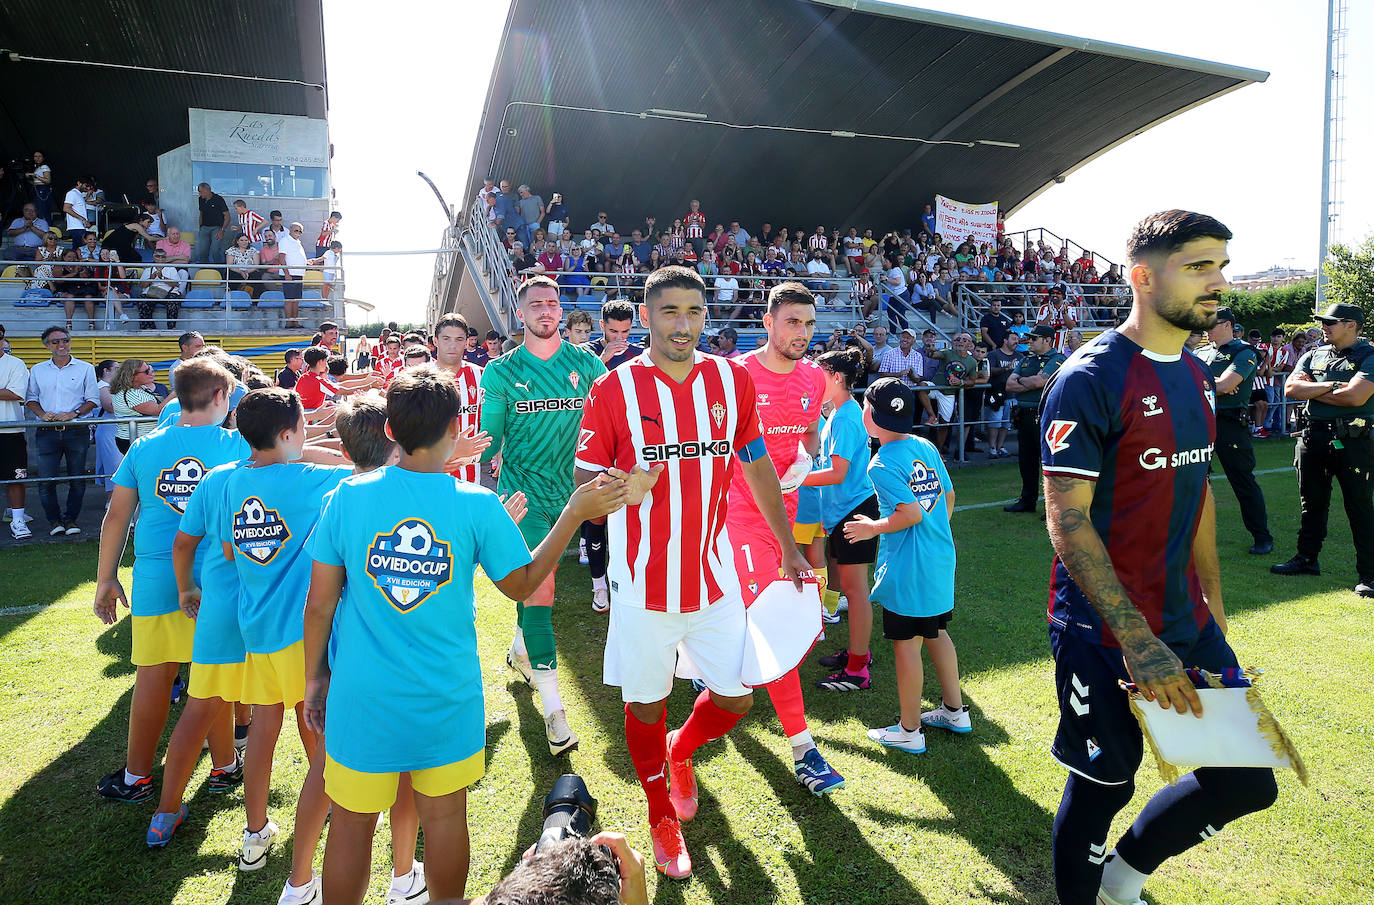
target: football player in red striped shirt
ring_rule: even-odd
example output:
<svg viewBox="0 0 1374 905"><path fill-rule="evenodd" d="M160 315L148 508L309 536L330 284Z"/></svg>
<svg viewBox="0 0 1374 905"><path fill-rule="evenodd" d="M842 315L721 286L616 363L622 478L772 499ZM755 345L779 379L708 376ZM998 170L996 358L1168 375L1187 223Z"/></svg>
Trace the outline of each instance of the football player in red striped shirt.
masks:
<svg viewBox="0 0 1374 905"><path fill-rule="evenodd" d="M450 313L440 318L435 328L435 360L440 369L453 375L459 392L460 407L457 411L460 440L471 439L476 448L476 456L469 452L465 457L458 457L456 448L454 458L450 460L448 472L458 479L475 484L480 482L479 454L490 444L490 437L479 429L482 394L480 383L482 369L465 358L468 334L468 323L460 314ZM459 443L466 452L466 444Z"/></svg>
<svg viewBox="0 0 1374 905"><path fill-rule="evenodd" d="M749 489L781 552L782 576L799 584L811 568L794 545L778 478L761 431L754 382L744 365L696 351L706 316L705 286L698 273L671 265L648 275L639 316L651 335L650 351L597 379L587 399L575 461L579 484L611 468L632 474L635 487L629 506L608 518L612 604L603 679L622 688L627 744L637 774L647 796L656 867L671 879L690 877L691 865L679 824L696 815L696 789L691 758L697 747L728 732L752 706L752 692L740 682L745 626L744 605L724 524L733 470L742 467ZM666 733L666 701L671 688L680 648L707 684L682 728Z"/></svg>

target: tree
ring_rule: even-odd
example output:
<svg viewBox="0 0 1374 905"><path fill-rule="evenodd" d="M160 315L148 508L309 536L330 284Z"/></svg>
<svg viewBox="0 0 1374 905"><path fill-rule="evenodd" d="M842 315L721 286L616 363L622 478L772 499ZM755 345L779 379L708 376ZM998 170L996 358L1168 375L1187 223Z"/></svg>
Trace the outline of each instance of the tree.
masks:
<svg viewBox="0 0 1374 905"><path fill-rule="evenodd" d="M1327 303L1348 303L1361 307L1365 313L1364 333L1374 336L1374 280L1374 234L1370 234L1359 247L1354 249L1342 244L1330 245L1328 259L1323 266L1327 281Z"/></svg>

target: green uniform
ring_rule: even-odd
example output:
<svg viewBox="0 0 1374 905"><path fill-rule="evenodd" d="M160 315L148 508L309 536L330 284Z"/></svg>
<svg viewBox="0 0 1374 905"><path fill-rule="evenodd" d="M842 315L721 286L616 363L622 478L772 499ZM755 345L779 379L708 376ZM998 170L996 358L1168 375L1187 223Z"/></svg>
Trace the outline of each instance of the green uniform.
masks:
<svg viewBox="0 0 1374 905"><path fill-rule="evenodd" d="M1346 384L1358 376L1374 382L1374 348L1368 340L1360 339L1342 352L1329 345L1306 351L1295 364L1293 372L1307 374L1315 382L1340 381ZM1307 415L1312 420L1328 419L1347 420L1374 417L1374 395L1362 405L1357 407L1344 407L1313 400L1307 401Z"/></svg>
<svg viewBox="0 0 1374 905"><path fill-rule="evenodd" d="M1019 378L1042 374L1047 378L1053 375L1066 360L1064 355L1056 351L1042 354L1026 353L1016 364L1013 371ZM1035 388L1014 394L1017 405L1034 410L1040 404L1043 388ZM1034 454L1039 457L1038 446Z"/></svg>
<svg viewBox="0 0 1374 905"><path fill-rule="evenodd" d="M484 462L499 453L503 456L497 488L503 495L523 490L529 510L519 526L531 549L549 532L573 492L574 458L585 399L593 381L607 370L598 357L583 348L564 341L555 354L545 362L522 345L490 362L483 371L481 385L483 396L480 428L491 436L491 444L483 453Z"/></svg>
<svg viewBox="0 0 1374 905"><path fill-rule="evenodd" d="M1235 391L1230 393L1216 393L1216 409L1248 409L1258 365L1258 358L1254 348L1242 340L1234 339L1225 344L1202 350L1199 356L1202 361L1209 365L1214 378L1219 380L1228 368L1232 368L1243 378Z"/></svg>

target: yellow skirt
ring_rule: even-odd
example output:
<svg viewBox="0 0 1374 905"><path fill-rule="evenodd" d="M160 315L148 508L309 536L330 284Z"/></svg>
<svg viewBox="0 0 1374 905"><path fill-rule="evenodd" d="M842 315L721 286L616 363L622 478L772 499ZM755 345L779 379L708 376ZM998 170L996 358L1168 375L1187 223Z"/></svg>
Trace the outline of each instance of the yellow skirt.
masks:
<svg viewBox="0 0 1374 905"><path fill-rule="evenodd" d="M793 527L794 540L801 545L806 545L811 543L818 538L823 537L824 533L820 522L812 523L797 523Z"/></svg>
<svg viewBox="0 0 1374 905"><path fill-rule="evenodd" d="M151 666L166 663L185 663L191 660L195 623L179 609L170 613L154 616L132 616L132 645L131 660L135 666Z"/></svg>
<svg viewBox="0 0 1374 905"><path fill-rule="evenodd" d="M283 649L269 654L248 653L243 668L243 677L241 693L238 701L248 704L282 704L289 709L304 700L305 684L304 649L303 641L299 641Z"/></svg>
<svg viewBox="0 0 1374 905"><path fill-rule="evenodd" d="M389 808L395 803L401 772L377 773L356 771L340 764L326 753L324 772L325 791L333 802L354 813L377 813ZM485 771L485 750L482 749L464 760L432 768L409 771L415 791L428 797L440 797L468 787L481 778Z"/></svg>
<svg viewBox="0 0 1374 905"><path fill-rule="evenodd" d="M217 697L226 701L237 702L242 695L244 676L244 663L210 664L191 663L188 693L193 697L204 699Z"/></svg>

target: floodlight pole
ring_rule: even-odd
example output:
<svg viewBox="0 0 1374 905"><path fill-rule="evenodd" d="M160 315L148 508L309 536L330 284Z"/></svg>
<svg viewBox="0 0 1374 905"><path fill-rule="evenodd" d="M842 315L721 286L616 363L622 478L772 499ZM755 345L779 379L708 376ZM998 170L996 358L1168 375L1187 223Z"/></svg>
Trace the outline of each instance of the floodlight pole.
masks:
<svg viewBox="0 0 1374 905"><path fill-rule="evenodd" d="M1333 159L1338 153L1332 145L1334 95L1337 89L1337 76L1333 67L1339 63L1334 57L1337 38L1336 29L1336 11L1339 0L1328 0L1328 17L1326 39L1321 195L1319 233L1319 252L1317 262L1316 307L1320 311L1324 306L1326 285L1327 281L1324 266L1327 257L1331 219L1331 200Z"/></svg>

